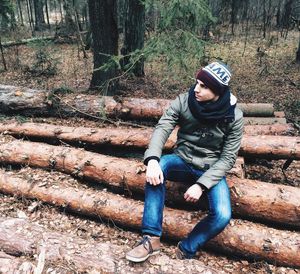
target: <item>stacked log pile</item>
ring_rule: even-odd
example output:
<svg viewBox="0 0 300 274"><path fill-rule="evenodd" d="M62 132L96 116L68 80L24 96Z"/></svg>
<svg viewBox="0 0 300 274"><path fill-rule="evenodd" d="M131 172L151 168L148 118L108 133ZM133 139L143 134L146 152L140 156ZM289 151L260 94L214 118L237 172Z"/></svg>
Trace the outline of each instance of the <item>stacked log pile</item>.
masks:
<svg viewBox="0 0 300 274"><path fill-rule="evenodd" d="M143 208L142 202L138 199L143 193L145 178L145 167L140 161L101 154L67 146L59 146L54 141L61 141L70 145L85 144L96 149L100 147L109 147L112 155L116 147L135 149L140 152L146 148L152 132L152 128L87 128L83 127L77 128L47 124L33 123L19 123L10 121L0 124L0 134L6 134L29 139L53 143L49 144L20 140L6 141L0 142L0 163L17 166L28 165L34 167L57 170L79 178L82 182L93 181L106 190L91 188L83 191L69 187L55 187L31 184L30 180L17 178L3 171L0 172L0 192L38 200L52 205L65 207L71 211L90 216L97 216L112 220L118 224L136 229L140 227ZM251 259L262 259L277 265L300 267L300 188L278 184L273 184L244 178L241 167L244 158L240 158L235 170L228 175L228 181L231 193L234 218L226 229L208 243L207 247L218 252L234 254ZM293 127L285 122L266 125L246 125L240 153L240 157L257 157L269 159L277 159L300 160L300 138L295 136L290 136L293 132ZM60 113L74 114L76 109L94 116L99 116L100 104L106 116L133 119L156 120L169 104L169 100L124 99L118 102L111 98L102 98L80 95L73 102L68 98L60 98ZM167 194L164 224L164 236L178 240L185 236L204 215L205 206L200 203L200 211L194 207L189 207L182 197L188 182L167 182ZM11 87L5 100L0 97L0 106L5 105L1 110L6 113L11 112L19 112L31 115L42 110L42 114L53 115L57 112L57 102L53 103L46 93L40 94L45 97L36 104L34 96L30 96L30 112L23 101L23 107L7 99L8 97L29 95L28 90L15 90ZM274 113L272 106L260 104L256 113L257 118L285 119ZM170 151L176 143L176 129L166 143L165 150ZM240 105L251 118L256 114L250 104ZM7 87L0 86L0 90L8 90ZM0 244L5 241L0 239Z"/></svg>
<svg viewBox="0 0 300 274"><path fill-rule="evenodd" d="M31 116L35 114L51 116L69 116L80 115L92 117L102 117L143 120L156 120L162 115L164 110L170 105L171 100L160 99L123 98L119 100L106 96L100 96L83 94L60 97L55 94L41 90L36 90L20 87L0 85L0 108L2 113L13 114L19 113L19 114ZM251 104L239 103L238 106L243 110L246 124L286 124L286 120L283 112L275 112L272 104Z"/></svg>

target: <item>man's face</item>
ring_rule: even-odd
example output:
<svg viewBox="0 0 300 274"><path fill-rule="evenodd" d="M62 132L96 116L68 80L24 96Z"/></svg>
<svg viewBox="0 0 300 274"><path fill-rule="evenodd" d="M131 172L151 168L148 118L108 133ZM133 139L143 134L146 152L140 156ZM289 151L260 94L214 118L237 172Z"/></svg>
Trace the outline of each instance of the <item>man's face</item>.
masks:
<svg viewBox="0 0 300 274"><path fill-rule="evenodd" d="M219 95L214 94L213 91L206 86L205 86L203 82L197 79L197 83L194 90L195 92L195 97L197 101L201 102L210 101L214 101L218 100L219 96Z"/></svg>

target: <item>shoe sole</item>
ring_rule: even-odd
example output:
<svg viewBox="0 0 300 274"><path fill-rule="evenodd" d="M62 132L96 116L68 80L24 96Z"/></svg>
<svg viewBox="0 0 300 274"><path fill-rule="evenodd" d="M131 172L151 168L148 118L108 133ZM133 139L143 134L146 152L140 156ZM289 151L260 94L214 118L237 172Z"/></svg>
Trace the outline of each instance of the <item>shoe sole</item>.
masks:
<svg viewBox="0 0 300 274"><path fill-rule="evenodd" d="M150 256L152 256L156 255L160 253L160 250L156 250L158 251L155 251L149 254L145 257L141 258L132 257L128 255L126 255L126 259L132 262L137 262L135 263L142 262L143 262L147 260Z"/></svg>

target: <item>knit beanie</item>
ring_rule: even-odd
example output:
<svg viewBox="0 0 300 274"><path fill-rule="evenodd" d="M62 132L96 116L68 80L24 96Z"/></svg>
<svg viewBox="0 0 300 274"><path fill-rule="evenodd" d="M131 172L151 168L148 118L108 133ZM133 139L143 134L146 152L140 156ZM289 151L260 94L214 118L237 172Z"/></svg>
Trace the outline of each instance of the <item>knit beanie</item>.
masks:
<svg viewBox="0 0 300 274"><path fill-rule="evenodd" d="M228 87L228 83L229 83L231 77L231 73L228 67L228 66L221 62L214 62L210 64L203 68L197 73L196 78L197 79L201 81L210 89L217 95L222 95Z"/></svg>

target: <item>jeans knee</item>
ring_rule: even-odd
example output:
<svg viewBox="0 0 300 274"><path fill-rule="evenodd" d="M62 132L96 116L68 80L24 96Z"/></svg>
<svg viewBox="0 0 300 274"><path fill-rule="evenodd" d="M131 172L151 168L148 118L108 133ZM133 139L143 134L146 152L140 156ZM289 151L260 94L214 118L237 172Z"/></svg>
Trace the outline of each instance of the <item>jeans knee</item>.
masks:
<svg viewBox="0 0 300 274"><path fill-rule="evenodd" d="M230 222L232 214L231 212L231 208L221 208L216 211L214 215L213 213L213 218L215 219L217 227L220 227L218 228L222 229L227 226L228 223Z"/></svg>

